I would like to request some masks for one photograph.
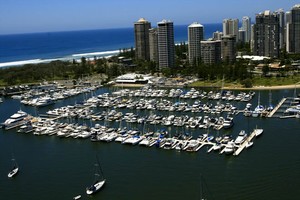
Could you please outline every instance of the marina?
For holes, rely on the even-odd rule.
[[[138,90],[123,89],[110,93],[103,93],[97,96],[93,95],[94,89],[90,90],[92,96],[88,98],[84,95],[85,99],[82,103],[60,107],[48,111],[44,114],[34,117],[21,110],[14,114],[2,124],[5,130],[21,126],[17,132],[20,133],[32,133],[34,135],[45,135],[69,138],[69,137],[85,139],[89,138],[93,142],[101,141],[104,142],[110,142],[115,141],[124,144],[140,145],[149,147],[154,146],[165,149],[172,149],[198,152],[203,146],[211,146],[207,151],[217,150],[222,154],[223,152],[232,153],[237,157],[247,145],[253,146],[253,139],[256,135],[257,129],[245,136],[237,136],[234,142],[234,138],[225,142],[223,139],[229,135],[219,135],[219,130],[232,128],[234,124],[234,118],[241,113],[254,112],[250,110],[251,106],[249,102],[255,94],[255,92],[245,93],[240,93],[236,96],[230,91],[223,92],[211,91],[199,91],[192,88],[186,92],[181,89],[170,89],[169,91],[164,89],[154,89],[146,87]],[[267,117],[272,117],[281,107],[288,98],[283,98],[274,109],[268,111]],[[231,100],[246,102],[245,108],[226,102]],[[200,129],[215,130],[214,134],[198,133]],[[169,98],[179,98],[174,102],[166,99]],[[193,100],[199,98],[203,99],[207,97],[207,101]],[[258,99],[258,105],[260,105],[260,93]],[[80,119],[84,124],[77,124]],[[53,102],[43,106],[48,106],[55,103]],[[282,116],[279,118],[286,118],[291,116]],[[77,123],[69,123],[75,120]],[[176,132],[170,129],[176,128]],[[233,140],[235,145],[231,147]],[[34,106],[40,107],[38,103]],[[192,116],[187,114],[192,112]],[[240,142],[238,138],[243,138]],[[117,122],[118,127],[114,126]],[[29,94],[24,93],[26,97]],[[155,98],[161,98],[157,101]],[[152,113],[156,111],[161,113]],[[142,126],[142,130],[138,128]]]
[[[22,173],[13,181],[23,181],[27,176],[29,170],[24,163],[25,158],[20,158],[21,149],[27,149],[23,154],[30,150],[32,155],[45,163],[38,163],[31,159],[30,168],[35,169],[38,174],[42,172],[37,167],[50,167],[55,168],[57,162],[64,166],[61,170],[69,180],[63,180],[65,184],[74,185],[73,189],[62,195],[68,198],[85,198],[83,189],[91,183],[90,170],[96,151],[103,159],[102,166],[106,174],[107,184],[105,189],[92,197],[96,199],[100,198],[119,199],[112,188],[120,188],[121,192],[129,188],[118,183],[121,177],[124,183],[137,185],[142,177],[151,181],[145,185],[157,191],[152,193],[153,197],[164,194],[167,187],[179,198],[186,198],[193,199],[193,195],[179,192],[164,185],[175,186],[175,179],[168,176],[178,174],[178,170],[183,171],[191,175],[204,172],[209,185],[212,189],[216,199],[221,199],[222,195],[230,196],[234,199],[240,199],[249,194],[245,191],[235,195],[229,193],[231,184],[222,189],[224,182],[220,177],[224,176],[236,182],[247,177],[246,183],[251,185],[248,180],[254,182],[265,175],[250,169],[251,165],[243,170],[239,165],[254,160],[263,159],[257,155],[262,155],[265,160],[272,159],[273,151],[269,152],[273,145],[284,145],[277,138],[283,138],[289,143],[289,147],[297,151],[287,136],[281,124],[288,124],[294,127],[294,131],[288,135],[294,138],[298,128],[298,123],[297,119],[284,120],[279,118],[289,106],[291,101],[287,101],[280,106],[274,116],[270,118],[245,117],[243,113],[248,103],[255,105],[257,98],[256,94],[249,102],[220,100],[204,98],[192,99],[187,98],[180,99],[180,103],[174,111],[161,109],[166,107],[171,108],[179,99],[166,97],[146,97],[112,96],[115,89],[100,88],[92,92],[80,94],[44,107],[30,106],[23,105],[18,99],[10,99],[5,97],[3,104],[12,103],[14,110],[2,116],[2,123],[20,109],[33,117],[30,121],[31,126],[27,123],[8,130],[0,129],[2,141],[12,140],[16,150],[15,154],[22,165]],[[227,129],[223,127],[217,130],[217,122],[221,118],[227,119],[227,117],[233,117],[234,125]],[[232,146],[233,151],[229,152],[227,148],[236,140],[241,130],[247,130],[247,137],[241,144]],[[288,165],[291,171],[296,170],[297,165],[289,165],[294,162],[288,158],[284,158],[285,162],[284,166]],[[54,179],[47,176],[49,183],[57,183],[56,171],[49,170]],[[197,181],[191,181],[196,187],[182,186],[183,191],[197,190]],[[274,92],[273,96],[274,102],[281,101],[282,94]],[[223,110],[218,113],[210,111],[217,106],[224,104]],[[160,183],[156,186],[158,177],[154,178],[149,173],[143,174],[144,169],[159,176]],[[141,192],[134,195],[141,195],[149,190],[145,187],[136,186]],[[82,181],[78,182],[68,175],[69,169],[75,177],[80,176]],[[203,126],[203,121],[209,118],[214,119],[209,126]],[[265,133],[258,137],[255,130],[258,126]],[[198,112],[193,112],[188,108],[200,104]],[[267,102],[267,94],[261,93],[261,102]],[[49,152],[50,157],[40,158],[42,152]],[[12,149],[1,142],[5,149],[1,155]],[[25,142],[18,142],[18,140],[34,142],[30,148]],[[224,175],[224,170],[228,167],[233,164],[229,169],[228,175]],[[59,155],[68,153],[68,161]],[[204,104],[209,106],[210,112],[204,110]],[[226,105],[237,108],[225,110]],[[72,165],[73,170],[68,166],[70,162],[77,163]],[[249,173],[257,173],[252,177],[246,176]],[[247,146],[249,141],[253,142],[251,148]],[[106,102],[111,102],[110,106],[103,106]],[[178,176],[180,180],[185,181],[184,177]],[[36,176],[33,181],[41,181]],[[179,126],[178,118],[183,120]],[[142,173],[140,177],[133,174]],[[47,198],[40,193],[39,197]],[[279,154],[285,153],[274,150]],[[8,156],[1,156],[8,160]],[[37,199],[31,195],[30,199]],[[54,184],[53,188],[59,191]],[[101,104],[95,100],[100,99]],[[188,93],[189,89],[183,91]],[[81,176],[77,173],[81,171]]]

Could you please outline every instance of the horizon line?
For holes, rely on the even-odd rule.
[[[5,34],[0,33],[0,36],[20,35],[33,34],[39,34],[56,33],[73,32],[90,31],[105,30],[122,29],[131,29],[135,28],[133,26],[131,27],[122,27],[116,28],[118,27],[104,28],[86,29],[80,29],[66,30],[48,31],[44,31],[28,32],[10,33],[3,33]],[[213,23],[202,23],[202,25],[218,24],[222,24],[222,22],[217,22]],[[191,24],[176,24],[178,25],[174,25],[174,27],[177,26],[187,26]],[[153,28],[155,28],[154,26]]]

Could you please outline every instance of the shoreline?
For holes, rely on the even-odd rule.
[[[300,84],[295,84],[297,85],[286,85],[270,86],[255,86],[251,88],[234,87],[224,87],[221,89],[236,90],[274,90],[291,89],[300,88]]]
[[[220,89],[227,90],[274,90],[291,89],[300,88],[300,84],[295,84],[297,85],[287,85],[269,86],[255,86],[250,88],[236,87],[222,87],[224,88],[219,87]],[[137,88],[145,86],[145,84],[116,84],[112,86],[115,87],[124,87]],[[164,86],[161,88],[168,88],[172,87],[176,88],[180,87],[182,88],[186,87],[193,88],[190,86],[175,85],[171,86],[167,85],[169,86]],[[206,86],[201,87],[201,86],[199,87],[193,87],[196,88],[211,88]],[[215,86],[214,88],[216,88]]]

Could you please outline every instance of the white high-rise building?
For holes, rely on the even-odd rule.
[[[215,40],[221,40],[222,36],[223,36],[223,32],[217,31],[215,32],[213,32],[212,39]]]
[[[204,34],[204,29],[203,25],[202,25],[197,22],[195,22],[188,26],[188,46],[189,60],[190,64],[197,64],[200,62],[201,58],[201,41],[203,40]]]
[[[159,66],[160,68],[173,67],[175,66],[175,50],[174,37],[173,22],[172,22],[168,20],[163,20],[160,22],[158,22],[158,50]]]
[[[244,16],[242,19],[242,28],[245,32],[245,42],[249,43],[251,39],[251,18],[247,16]]]

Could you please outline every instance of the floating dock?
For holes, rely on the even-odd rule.
[[[266,116],[270,118],[271,117],[272,117],[283,104],[287,99],[288,98],[283,98],[278,104],[278,105]]]
[[[233,154],[234,156],[238,156],[246,146],[250,140],[251,141],[256,135],[256,129],[254,129],[254,130],[247,138],[238,148]]]

